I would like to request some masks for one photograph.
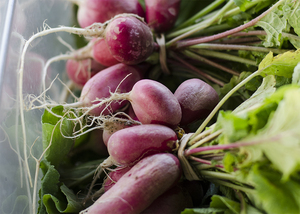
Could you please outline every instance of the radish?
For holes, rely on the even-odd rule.
[[[129,99],[132,105],[132,107],[139,121],[144,124],[160,124],[172,127],[172,128],[178,125],[181,119],[181,110],[180,105],[178,101],[174,95],[167,87],[162,84],[158,82],[153,80],[144,79],[137,82],[133,87],[131,93],[130,91]]]
[[[123,175],[113,187],[106,192],[92,205],[80,213],[95,214],[105,213],[107,214],[111,213],[126,214],[136,214],[140,213],[144,210],[157,198],[166,191],[176,184],[181,176],[181,167],[178,158],[171,154],[163,153],[161,154],[156,154],[144,158],[131,168],[127,173]]]
[[[157,153],[167,152],[171,152],[176,148],[177,144],[177,136],[175,132],[171,129],[165,126],[154,124],[148,124],[144,125],[135,126],[120,130],[114,133],[109,139],[107,144],[108,150],[110,156],[105,164],[110,163],[121,166],[133,165],[142,158],[149,155]]]
[[[145,22],[132,16],[125,15],[113,19],[107,26],[105,30],[105,40],[107,44],[111,54],[120,62],[127,64],[137,64],[147,59],[152,53],[154,49],[155,45],[152,33],[150,29]]]
[[[178,100],[180,104],[182,111],[182,118],[180,122],[181,125],[186,125],[196,120],[203,119],[208,115],[217,104],[219,102],[219,98],[217,92],[210,85],[199,79],[193,78],[195,79],[190,79],[183,82],[176,90],[174,94]]]
[[[124,13],[131,13],[136,14],[141,17],[144,17],[144,13],[143,9],[138,1],[139,0],[83,0],[70,0],[77,4],[79,7],[77,14],[78,24],[83,28],[91,25],[96,22],[102,23],[112,18],[116,15]]]
[[[119,63],[119,61],[113,57],[109,50],[107,45],[104,39],[95,39],[91,41],[97,41],[93,44],[92,49],[92,54],[91,54],[94,59],[103,65],[108,66],[108,67]]]
[[[106,193],[111,187],[113,187],[120,178],[132,168],[133,167],[126,166],[128,167],[119,167],[110,172],[108,176],[104,181],[102,185],[103,188]]]
[[[141,79],[141,76],[136,67],[131,66],[120,63],[120,64],[115,65],[105,69],[93,76],[93,78],[89,79],[83,88],[81,93],[80,100],[81,105],[89,107],[100,102],[99,100],[110,96],[111,92],[115,92],[116,90],[120,93],[129,92],[137,81]],[[102,106],[95,108],[89,109],[89,115],[95,115],[108,114],[114,112],[124,106],[126,102],[119,101],[119,102],[115,101],[107,106]]]
[[[177,19],[179,12],[181,0],[145,0],[146,12],[146,21],[150,27],[152,29],[157,33],[162,33],[167,31],[171,29],[174,25]]]
[[[180,213],[186,208],[192,208],[193,206],[192,200],[190,195],[189,194],[185,189],[178,185],[176,185],[161,195],[148,207],[140,214],[159,214],[176,213]]]
[[[66,65],[66,71],[68,76],[75,84],[81,88],[89,79],[97,73],[105,68],[106,67],[92,59],[86,59],[78,61],[76,60],[68,59]]]
[[[111,120],[105,120],[103,123],[103,134],[102,136],[104,144],[107,146],[109,139],[114,133],[122,129],[123,129],[134,126],[140,124],[138,121],[132,121],[127,119],[129,118],[125,118],[125,120],[119,119],[115,117]]]

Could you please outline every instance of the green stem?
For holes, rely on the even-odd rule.
[[[181,48],[189,46],[207,42],[217,40],[231,35],[239,32],[255,25],[260,20],[286,0],[280,0],[275,4],[263,13],[257,17],[246,23],[240,26],[224,32],[215,35],[204,37],[206,38],[200,38],[190,39],[179,41],[181,38],[177,39],[178,37],[174,39],[167,43],[167,46],[172,45],[175,43],[176,48]]]
[[[182,33],[181,34],[172,40],[167,43],[166,42],[166,47],[168,47],[175,43],[176,42],[193,34],[198,31],[203,29],[209,26],[215,22],[217,20],[221,18],[223,13],[224,13],[228,10],[234,5],[234,1],[232,0],[230,0],[225,6],[216,13],[213,17],[198,24],[192,26],[192,29],[185,33],[180,32]]]
[[[170,52],[170,56],[182,63],[182,64],[186,66],[197,73],[201,76],[208,80],[209,80],[221,86],[224,86],[225,83],[217,79],[202,71],[196,67],[192,65],[176,55],[176,54],[172,52],[171,54]]]
[[[257,66],[257,65],[256,61],[247,59],[240,57],[229,54],[223,53],[220,52],[207,50],[201,49],[201,50],[194,51],[198,53],[201,55],[208,56],[212,57],[226,60],[231,61],[237,62],[245,64],[254,65],[252,66]]]
[[[261,74],[265,69],[269,67],[270,66],[265,67],[265,68],[258,70],[250,75],[242,81],[226,94],[223,98],[217,105],[209,115],[200,126],[197,130],[192,137],[190,141],[190,144],[193,144],[194,140],[195,137],[201,133],[213,117],[218,111],[221,107],[229,98],[231,96],[243,86],[252,79],[257,76]],[[189,148],[193,149],[191,148],[196,148],[198,147],[198,143],[196,143]]]
[[[201,170],[199,174],[205,177],[209,177],[211,178],[218,179],[227,180],[235,182],[240,182],[235,178],[237,177],[233,175],[228,173],[220,172],[208,170]]]
[[[212,179],[211,182],[221,185],[229,187],[233,189],[239,190],[244,192],[247,193],[254,194],[254,192],[255,190],[249,188],[236,185],[232,183],[220,180],[215,179],[217,180]]]
[[[196,14],[174,29],[171,33],[175,32],[180,29],[184,28],[188,26],[196,23],[197,19],[201,18],[202,17],[215,9],[226,0],[217,0],[213,2],[206,7],[204,8]]]
[[[190,51],[186,50],[182,52],[182,53],[191,58],[207,64],[217,68],[233,75],[238,76],[239,76],[239,73],[233,70],[219,64],[207,59],[196,54]]]
[[[253,46],[241,45],[223,44],[201,43],[203,44],[199,44],[191,46],[188,48],[199,49],[205,49],[224,50],[244,50],[249,51],[266,52],[272,52],[277,54],[281,54],[290,50],[283,49],[269,48]]]

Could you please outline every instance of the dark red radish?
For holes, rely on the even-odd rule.
[[[138,1],[139,0],[84,0],[82,1],[74,1],[78,4],[79,8],[77,13],[77,17],[79,25],[83,28],[87,27],[96,22],[104,23],[112,18],[116,15],[124,13],[132,13],[144,18],[144,13],[143,9]]]
[[[171,29],[174,25],[177,19],[179,12],[181,0],[145,0],[146,12],[146,21],[150,27],[152,29],[157,33],[162,33],[167,31]]]
[[[185,189],[178,185],[176,185],[161,195],[148,207],[140,214],[179,214],[186,208],[192,208],[193,206],[192,200],[190,195],[189,194]]]
[[[117,88],[117,93],[124,93],[129,92],[137,81],[141,79],[141,76],[139,72],[135,67],[119,63],[119,64],[109,67],[96,74],[92,78],[87,81],[82,90],[80,98],[80,103],[84,106],[89,107],[100,102],[99,99],[103,99],[111,96],[111,92],[115,92]],[[107,108],[106,104],[89,110],[89,114],[92,115],[109,114],[123,107],[128,102],[124,101],[113,101]]]
[[[91,214],[98,214],[102,213],[109,214],[139,214],[149,206],[158,197],[177,183],[181,176],[181,167],[178,158],[174,155],[166,153],[162,153],[146,157],[141,160],[119,179],[117,183],[100,197],[94,204],[84,211],[84,213]]]
[[[181,119],[181,109],[180,105],[178,101],[174,95],[167,87],[160,83],[156,81],[147,79],[144,79],[137,82],[133,87],[130,93],[129,98],[133,109],[137,117],[142,124],[160,124],[172,127],[172,128],[178,125]]]
[[[116,184],[116,183],[123,175],[129,171],[132,167],[126,166],[128,167],[118,167],[109,173],[108,177],[105,179],[102,185],[103,188],[106,193],[112,186]]]
[[[102,38],[103,39],[98,39],[95,43],[92,47],[92,55],[95,60],[101,64],[107,66],[107,67],[120,63],[119,61],[114,58],[110,52],[106,43],[104,39]],[[94,41],[97,40],[97,39],[94,39]]]
[[[174,94],[178,100],[180,104],[182,111],[182,118],[180,122],[181,125],[186,125],[196,120],[203,119],[210,113],[217,104],[219,102],[219,98],[217,92],[210,85],[199,79],[193,78],[195,79],[190,79],[183,82],[176,90]]]
[[[124,16],[126,15],[113,19],[108,25],[105,30],[105,39],[109,49],[112,55],[120,62],[127,64],[137,64],[145,60],[152,54],[155,44],[153,39],[153,35],[150,29],[145,22],[135,17],[131,16]]]
[[[176,147],[177,140],[177,136],[175,132],[171,129],[167,127],[162,125],[152,124],[147,124],[145,125],[141,125],[135,126],[120,130],[116,132],[109,138],[107,146],[108,150],[110,156],[109,159],[113,164],[125,166],[134,164],[142,158],[156,153],[168,152],[172,152]]]
[[[105,66],[92,59],[75,60],[69,59],[66,63],[66,71],[68,76],[74,83],[80,87],[83,87],[88,80],[97,73],[107,67],[105,67]]]

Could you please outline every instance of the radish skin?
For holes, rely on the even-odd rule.
[[[114,58],[110,52],[106,43],[104,39],[98,39],[98,40],[92,47],[92,55],[94,59],[103,65],[107,66],[108,67],[119,63],[119,61]]]
[[[219,102],[219,98],[217,92],[210,85],[199,79],[193,78],[195,79],[190,79],[183,82],[176,90],[174,94],[180,104],[182,111],[182,118],[180,122],[181,125],[186,125],[196,120],[203,119],[208,115]]]
[[[113,187],[106,192],[91,206],[86,210],[80,213],[95,214],[100,214],[104,213],[109,214],[136,214],[140,213],[145,209],[158,197],[178,182],[178,181],[181,176],[181,167],[178,158],[171,154],[164,153],[160,154],[157,154],[144,158],[135,165],[125,174],[121,178]]]
[[[158,82],[153,80],[144,79],[137,82],[133,87],[130,93],[129,98],[130,101],[135,114],[139,120],[143,124],[159,124],[168,126],[173,128],[177,126],[181,119],[181,109],[180,105],[178,101],[174,95],[167,87],[162,84]]]
[[[86,0],[82,1],[78,1],[78,4],[79,8],[77,13],[77,17],[79,25],[83,28],[87,27],[96,22],[104,23],[105,22],[112,18],[116,15],[124,13],[132,13],[137,15],[141,17],[144,17],[144,13],[143,9],[139,3],[138,0],[102,0]]]
[[[70,59],[66,61],[66,71],[68,76],[78,87],[82,88],[89,79],[97,73],[107,67],[99,63],[92,59],[88,59],[80,60],[79,61]]]
[[[167,31],[171,29],[174,25],[177,19],[179,12],[181,0],[145,0],[146,12],[146,21],[150,27],[152,29],[157,33],[162,33]]]
[[[107,146],[110,155],[110,159],[114,164],[119,165],[125,166],[134,164],[142,158],[156,153],[169,152],[176,148],[177,136],[175,132],[171,129],[165,126],[154,124],[143,125],[135,126],[120,130],[116,132],[109,138]]]
[[[141,79],[141,76],[139,72],[135,67],[120,63],[105,69],[98,73],[90,79],[87,82],[84,86],[81,93],[80,100],[83,106],[89,107],[100,102],[96,99],[101,99],[106,98],[111,96],[110,92],[115,92],[116,88],[118,93],[124,93],[129,92],[137,81]],[[119,102],[115,101],[110,104],[108,108],[103,105],[97,108],[95,108],[89,111],[89,115],[98,115],[102,114],[105,115],[114,112],[125,105],[128,102]]]
[[[119,167],[109,173],[109,177],[106,178],[103,183],[102,186],[103,187],[105,192],[106,192],[115,185],[120,178],[132,168],[133,167]]]
[[[152,53],[154,49],[155,44],[153,39],[153,35],[150,29],[146,23],[132,16],[124,16],[126,15],[115,18],[108,25],[105,30],[105,40],[112,55],[116,59],[120,62],[127,64],[137,64],[147,59]]]

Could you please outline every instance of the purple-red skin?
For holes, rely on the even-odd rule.
[[[193,78],[195,79],[190,79],[183,82],[176,90],[174,94],[178,100],[180,104],[182,111],[182,118],[180,122],[181,125],[186,125],[197,120],[203,119],[208,116],[208,115],[219,102],[219,98],[217,92],[210,85],[199,79]]]
[[[118,86],[118,93],[125,93],[130,91],[135,83],[141,79],[141,76],[139,72],[135,67],[120,63],[113,66],[107,68],[98,73],[91,78],[87,82],[84,86],[81,92],[80,101],[84,107],[85,106],[89,107],[93,104],[99,103],[99,101],[95,101],[97,98],[100,99],[106,98],[111,96],[110,92],[114,92]],[[106,108],[105,104],[97,108],[92,109],[88,114],[96,116],[101,114],[106,115],[116,111],[126,105],[126,101],[121,102],[114,101]]]
[[[154,44],[153,35],[150,28],[148,27],[146,23],[132,16],[123,16],[115,19],[110,22],[106,28],[105,33],[105,40],[107,44],[111,54],[120,62],[131,65],[140,63],[147,59],[152,53],[154,49]]]
[[[180,5],[181,0],[145,0],[146,12],[146,21],[150,27],[152,29],[157,33],[162,33],[167,31],[171,29],[174,25],[177,19],[179,13]]]
[[[110,158],[114,164],[119,165],[125,166],[134,164],[142,158],[156,153],[169,152],[176,148],[177,135],[173,130],[165,126],[154,124],[148,124],[142,125],[135,126],[120,130],[116,132],[110,137],[107,145]]]
[[[176,185],[161,195],[148,207],[140,214],[166,214],[170,213],[179,214],[186,208],[191,208],[193,207],[193,203],[191,197],[187,191],[185,189],[178,185]]]
[[[146,157],[141,160],[135,165],[125,174],[121,177],[115,185],[101,196],[93,205],[88,208],[87,214],[116,214],[114,213],[123,214],[139,214],[149,206],[158,197],[177,183],[181,176],[181,167],[178,158],[174,155],[166,153],[161,153]]]
[[[131,13],[139,15],[140,17],[144,17],[145,15],[143,9],[138,1],[139,0],[131,0],[127,1],[123,0],[84,0],[82,4],[79,5],[79,8],[77,13],[77,17],[79,25],[83,28],[87,27],[96,22],[104,23],[112,18],[116,15],[124,13]]]
[[[109,177],[107,177],[104,181],[102,185],[103,188],[104,186],[104,191],[106,192],[113,186],[114,186],[119,179],[133,167],[125,166],[127,167],[118,167],[109,173]]]
[[[92,77],[97,73],[107,67],[105,67],[105,66],[92,59],[75,60],[69,59],[66,63],[66,71],[68,76],[78,87],[82,88],[88,80]]]
[[[142,124],[160,124],[168,126],[172,128],[176,127],[179,123],[182,117],[180,104],[174,95],[167,87],[160,83],[156,81],[147,79],[142,79],[135,84],[132,89],[130,93],[130,101],[133,109],[137,117]]]
[[[92,51],[93,59],[94,59],[101,64],[108,67],[116,64],[121,63],[113,57],[109,50],[107,45],[105,41],[105,39],[101,38],[103,39],[98,40],[93,46]]]

